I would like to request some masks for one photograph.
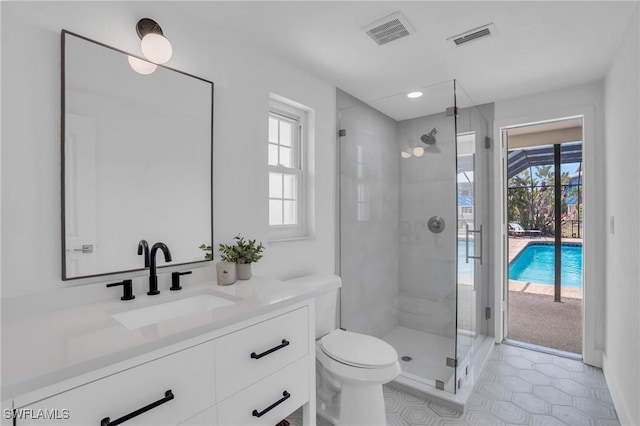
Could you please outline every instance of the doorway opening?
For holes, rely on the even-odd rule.
[[[583,184],[582,180],[583,166],[582,144],[583,134],[583,118],[577,117],[508,128],[503,135],[507,143],[507,176],[506,203],[508,230],[508,244],[507,341],[521,342],[533,348],[538,347],[579,357],[582,353],[583,283]]]

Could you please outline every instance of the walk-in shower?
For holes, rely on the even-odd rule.
[[[400,356],[402,373],[394,384],[439,396],[460,394],[472,384],[476,355],[482,355],[490,345],[490,295],[484,278],[486,259],[480,260],[481,253],[489,253],[480,233],[488,183],[478,179],[486,170],[488,159],[485,142],[491,134],[492,106],[475,107],[453,80],[421,89],[425,95],[417,99],[408,99],[405,94],[364,102],[338,90],[337,98],[339,129],[340,231],[340,272],[343,282],[341,297],[341,325],[346,329],[379,337],[392,344]]]

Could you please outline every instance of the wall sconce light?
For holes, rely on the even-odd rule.
[[[153,20],[148,18],[144,18],[139,20],[136,26],[136,31],[141,41],[141,48],[144,55],[149,61],[158,64],[163,64],[169,61],[172,55],[172,46],[168,39],[164,37],[161,27]]]
[[[421,157],[423,156],[425,151],[423,147],[414,147],[412,150],[413,155],[416,157]]]

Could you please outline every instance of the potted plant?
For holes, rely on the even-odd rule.
[[[219,244],[219,251],[223,260],[234,261],[237,267],[237,278],[244,280],[251,278],[251,264],[259,260],[263,257],[262,253],[264,249],[262,242],[256,243],[256,239],[251,239],[247,240],[238,234],[235,238],[234,236],[235,244],[231,245]]]
[[[199,247],[199,249],[203,250],[205,253],[205,260],[211,260],[213,259],[212,246],[208,246],[205,244],[201,244]]]

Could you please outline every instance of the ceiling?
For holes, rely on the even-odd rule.
[[[355,1],[244,1],[226,2],[212,1],[186,2],[179,8],[197,20],[259,45],[277,56],[306,70],[377,108],[397,120],[423,115],[430,110],[442,111],[451,98],[447,91],[443,96],[441,82],[457,79],[459,105],[482,104],[561,88],[601,79],[605,76],[637,1]],[[397,11],[402,12],[417,31],[410,36],[379,46],[362,31],[362,27]],[[445,39],[489,23],[494,23],[497,34],[454,47]],[[404,94],[425,87],[437,87],[439,95],[430,103],[426,96],[412,105]]]

